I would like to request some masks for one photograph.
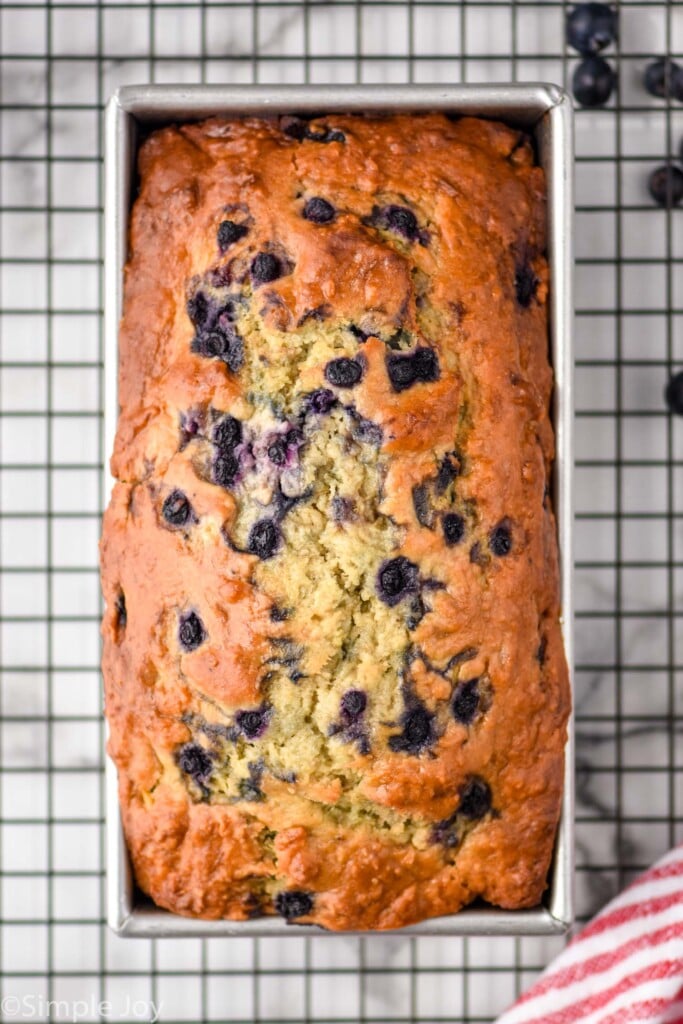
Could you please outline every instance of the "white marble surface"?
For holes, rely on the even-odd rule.
[[[29,3],[2,9],[2,120],[0,131],[2,362],[0,369],[2,518],[0,522],[2,687],[2,912],[6,921],[0,963],[3,994],[34,999],[34,1019],[46,1019],[40,999],[90,1000],[86,1019],[102,1019],[92,1001],[112,999],[111,1019],[151,1019],[151,1001],[163,1003],[161,1019],[324,1020],[461,1020],[494,1018],[560,946],[561,940],[305,940],[124,941],[102,927],[101,750],[96,558],[100,488],[100,142],[98,106],[118,84],[143,81],[294,82],[507,80],[511,78],[564,80],[561,4],[507,7],[493,4],[391,5],[310,4],[306,20],[301,5],[183,5],[40,6]],[[666,417],[662,395],[669,369],[683,362],[683,279],[679,262],[683,256],[683,210],[669,215],[652,207],[644,188],[648,172],[683,136],[683,106],[668,112],[638,86],[647,53],[683,49],[683,8],[657,3],[621,6],[621,111],[581,112],[577,120],[577,286],[576,375],[577,819],[577,886],[580,915],[590,915],[628,879],[683,836],[683,421]]]

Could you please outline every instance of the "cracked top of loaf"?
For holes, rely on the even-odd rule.
[[[559,622],[556,529],[547,491],[554,447],[550,422],[544,177],[526,136],[497,122],[430,115],[213,120],[155,131],[139,150],[140,190],[132,211],[120,347],[120,416],[112,462],[116,482],[102,533],[104,669],[110,752],[118,768],[123,823],[138,885],[160,906],[187,916],[243,918],[272,913],[333,929],[392,928],[456,910],[478,897],[505,909],[535,905],[544,890],[560,808],[569,693]]]

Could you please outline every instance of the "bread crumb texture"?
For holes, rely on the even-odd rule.
[[[386,929],[455,911],[477,898],[507,909],[536,905],[543,894],[559,815],[569,693],[559,622],[556,530],[547,492],[554,444],[548,413],[551,384],[547,335],[544,179],[527,138],[502,124],[434,115],[377,118],[337,115],[318,119],[220,120],[160,130],[140,150],[140,191],[133,208],[120,343],[120,418],[111,468],[117,480],[105,518],[102,544],[104,667],[110,753],[117,766],[124,827],[138,885],[160,906],[187,916],[242,919],[268,914],[332,929]]]

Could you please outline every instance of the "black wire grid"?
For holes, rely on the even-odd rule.
[[[489,1022],[527,985],[562,944],[562,939],[307,939],[123,940],[104,925],[103,766],[96,551],[102,502],[102,106],[116,85],[143,82],[379,82],[543,80],[568,83],[576,58],[564,45],[565,2],[374,3],[3,3],[0,13],[2,84],[0,137],[1,439],[2,674],[0,895],[2,902],[0,973],[4,1019],[150,1020],[161,1002],[160,1020]],[[577,888],[582,921],[683,835],[683,625],[683,422],[667,414],[662,397],[667,378],[683,361],[683,213],[655,209],[645,189],[649,170],[676,155],[683,132],[683,107],[647,96],[639,82],[651,56],[683,57],[683,7],[672,2],[635,3],[619,2],[621,37],[608,56],[619,73],[618,91],[605,109],[577,114],[576,546],[577,664],[575,674],[578,742]]]

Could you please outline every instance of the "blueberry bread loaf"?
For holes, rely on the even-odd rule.
[[[244,919],[268,913],[333,929],[384,929],[455,911],[478,897],[505,909],[534,906],[543,894],[559,814],[569,693],[559,622],[556,530],[547,492],[553,450],[547,334],[544,177],[527,138],[502,124],[436,116],[221,119],[161,130],[147,139],[140,152],[140,189],[132,215],[120,349],[120,417],[112,463],[115,485],[102,533],[104,672],[111,755],[117,765],[123,823],[138,885],[160,906],[187,916]]]

